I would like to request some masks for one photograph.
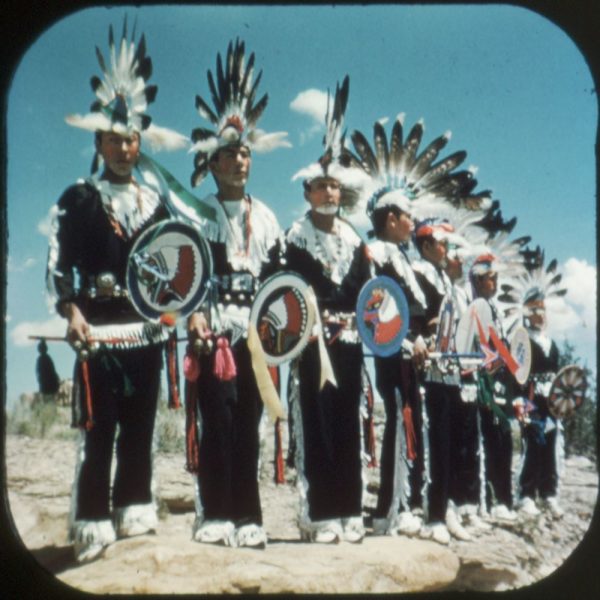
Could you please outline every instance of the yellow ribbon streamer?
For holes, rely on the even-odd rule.
[[[320,386],[319,388],[321,391],[328,380],[334,387],[337,387],[337,383],[323,337],[323,329],[315,293],[311,286],[308,288],[307,295],[312,306],[315,316],[317,331],[317,338],[321,370],[320,373]]]
[[[265,406],[272,421],[275,422],[277,418],[285,419],[286,416],[282,406],[276,389],[268,370],[266,361],[260,340],[255,326],[251,322],[248,327],[248,335],[247,344],[250,352],[252,365],[256,380],[260,396]]]

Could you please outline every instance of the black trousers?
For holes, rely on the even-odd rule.
[[[513,503],[511,466],[512,460],[512,436],[509,424],[503,425],[493,413],[483,405],[480,409],[483,444],[485,455],[486,487],[486,504],[489,509],[493,503],[494,496],[497,503],[506,505],[510,509]]]
[[[114,443],[118,425],[118,436],[116,444],[116,469],[112,495],[112,508],[121,508],[136,504],[146,504],[152,501],[151,487],[152,467],[152,440],[159,388],[162,359],[162,346],[157,345],[139,349],[98,354],[88,360],[89,380],[92,399],[93,427],[85,432],[84,454],[75,488],[76,497],[75,520],[104,520],[110,518],[110,477]]]
[[[362,345],[336,341],[327,347],[337,383],[337,388],[327,382],[323,389],[319,391],[320,365],[317,342],[309,343],[300,357],[298,367],[303,440],[304,472],[308,485],[309,518],[313,520],[359,516],[362,510],[362,488],[360,422],[361,369],[363,361]]]
[[[450,428],[455,450],[454,463],[450,473],[449,490],[449,497],[458,506],[466,504],[479,504],[480,498],[480,471],[479,434],[477,420],[478,406],[477,402],[465,402],[459,397],[453,404],[453,417]],[[454,390],[450,393],[454,395]]]
[[[199,463],[198,482],[205,519],[230,520],[237,526],[252,523],[262,525],[258,480],[259,439],[259,424],[262,412],[262,401],[259,394],[246,342],[242,340],[232,348],[238,375],[231,381],[221,381],[213,375],[213,356],[205,357],[201,362],[201,372],[197,383],[199,407],[202,425],[199,449]]]
[[[419,392],[417,372],[411,362],[398,356],[375,358],[376,386],[383,400],[386,414],[380,464],[380,486],[376,510],[374,514],[374,518],[385,518],[389,513],[394,493],[394,474],[397,461],[405,459],[396,453],[397,424],[400,412],[404,406],[410,406],[416,442],[415,446],[416,458],[412,463],[409,473],[409,508],[422,507],[423,468],[424,470],[422,429],[421,400]],[[397,404],[396,395],[398,391],[401,398],[401,407]],[[398,506],[394,510],[400,510],[404,507]],[[399,420],[404,425],[401,415]]]
[[[542,441],[534,425],[529,425],[523,428],[524,458],[523,468],[519,480],[521,497],[528,497],[535,499],[537,493],[543,499],[557,495],[558,478],[556,460],[556,448],[557,428],[545,433]]]

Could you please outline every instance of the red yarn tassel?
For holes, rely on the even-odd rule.
[[[177,409],[181,407],[178,386],[177,359],[177,343],[176,332],[170,336],[167,342],[168,383],[170,392],[169,397],[169,408],[173,409]]]
[[[406,405],[403,409],[403,418],[405,426],[406,433],[407,449],[407,457],[410,461],[416,459],[416,452],[415,448],[416,444],[416,437],[412,415],[412,411],[410,406]]]
[[[199,469],[199,448],[196,416],[197,394],[197,386],[196,382],[187,380],[185,383],[185,398],[186,420],[186,468],[190,473],[197,474]]]
[[[278,418],[275,423],[275,484],[285,484],[284,471],[283,451],[281,431],[281,420]]]
[[[228,381],[236,377],[237,372],[234,358],[227,338],[225,336],[217,338],[217,349],[215,353],[214,366],[214,374],[220,381]]]
[[[281,420],[278,418],[275,423],[274,428],[275,446],[275,470],[274,479],[276,484],[281,484],[285,483],[284,463],[283,454],[283,448],[281,432]],[[279,395],[280,391],[279,368],[275,366],[268,366],[268,370],[273,383]]]
[[[89,378],[89,372],[88,365],[87,361],[81,361],[82,378],[84,384],[86,401],[87,413],[87,419],[85,425],[85,429],[89,431],[93,426],[92,401],[91,390]]]
[[[368,467],[377,467],[376,448],[376,439],[374,421],[374,401],[373,392],[370,380],[365,371],[364,375],[366,380],[364,391],[366,395],[367,405],[367,412],[368,416],[366,420],[367,430],[367,450],[370,456]]]

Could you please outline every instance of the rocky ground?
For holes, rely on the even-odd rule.
[[[185,472],[182,454],[158,454],[155,459],[156,489],[161,518],[157,534],[121,540],[109,547],[103,557],[89,565],[77,566],[66,540],[71,478],[74,472],[75,446],[72,441],[38,439],[10,434],[6,440],[6,459],[9,506],[19,535],[36,560],[59,580],[75,588],[98,593],[325,593],[396,592],[435,590],[500,590],[525,586],[545,577],[562,564],[578,545],[588,529],[596,501],[598,477],[595,465],[583,457],[567,458],[561,492],[563,505],[569,509],[561,521],[553,521],[546,515],[508,527],[496,527],[469,542],[452,541],[448,547],[417,539],[367,536],[361,545],[342,544],[330,546],[300,543],[295,522],[297,506],[293,470],[286,471],[287,484],[276,486],[272,481],[272,446],[265,442],[261,475],[261,494],[265,524],[270,541],[266,551],[214,547],[195,543],[189,539],[193,517],[193,487],[191,477]],[[370,492],[376,491],[377,469],[369,470]],[[366,508],[373,504],[374,496],[366,494]]]

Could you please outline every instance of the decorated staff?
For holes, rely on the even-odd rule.
[[[518,490],[520,513],[533,518],[541,513],[535,503],[537,497],[554,518],[561,518],[563,511],[558,502],[559,480],[558,470],[561,426],[551,403],[558,395],[552,388],[559,368],[559,353],[555,342],[546,334],[547,312],[552,305],[552,299],[563,296],[568,291],[560,286],[562,276],[557,272],[557,264],[554,260],[544,267],[544,253],[538,248],[523,252],[528,270],[522,277],[510,280],[503,285],[499,299],[503,304],[508,329],[524,324],[530,335],[532,352],[531,373],[528,381],[517,389],[518,396],[513,402],[522,429],[523,451],[523,461]],[[567,393],[575,396],[582,391],[573,388]],[[584,388],[586,384],[579,378]]]
[[[193,539],[199,542],[264,548],[268,540],[263,527],[258,485],[259,429],[263,400],[273,419],[284,416],[280,404],[257,340],[256,332],[249,330],[250,309],[260,281],[265,275],[267,267],[278,268],[275,244],[281,233],[276,217],[264,203],[246,192],[253,153],[289,145],[283,132],[267,134],[256,127],[267,104],[267,94],[256,100],[256,93],[262,72],[254,79],[254,53],[246,59],[244,42],[229,43],[224,61],[217,53],[216,70],[207,74],[213,108],[200,96],[196,96],[196,108],[216,129],[196,128],[192,133],[194,157],[193,186],[200,184],[210,171],[218,190],[202,201],[217,215],[214,222],[197,223],[200,231],[209,242],[214,270],[211,294],[188,321],[189,342],[204,349],[201,353],[188,352],[185,360],[187,432],[187,467],[197,478],[196,518],[193,527]]]
[[[89,345],[96,329],[109,329],[113,344],[103,344],[96,352],[81,356],[75,367],[73,398],[74,425],[83,428],[72,498],[70,535],[78,562],[95,559],[115,538],[152,532],[157,526],[156,510],[151,491],[151,445],[159,388],[162,355],[170,329],[158,324],[159,336],[128,342],[131,327],[144,329],[144,322],[137,314],[126,288],[127,260],[132,246],[143,231],[169,216],[159,191],[136,170],[142,140],[149,140],[150,145],[170,148],[184,146],[183,136],[154,125],[145,110],[156,96],[157,88],[147,83],[153,69],[143,35],[138,43],[133,32],[129,40],[125,21],[120,41],[116,43],[110,27],[108,60],[96,49],[102,75],[90,80],[96,99],[87,115],[68,115],[67,124],[95,132],[95,154],[91,177],[68,188],[52,210],[53,219],[46,282],[59,314],[68,320],[67,339],[74,345]],[[169,358],[171,404],[178,404],[174,349],[172,343]],[[111,462],[117,425],[120,433],[116,451],[117,466],[111,494]]]
[[[297,453],[295,461],[301,502],[299,520],[302,539],[321,543],[335,543],[343,539],[355,543],[363,540],[362,499],[360,407],[363,384],[361,374],[363,363],[362,346],[356,329],[355,308],[359,291],[371,274],[365,246],[351,225],[339,215],[340,211],[350,212],[357,207],[357,187],[365,177],[359,169],[348,169],[343,162],[343,122],[348,99],[349,81],[347,76],[341,85],[337,85],[333,102],[328,102],[324,151],[319,160],[298,172],[293,179],[302,179],[305,200],[311,205],[307,214],[292,224],[286,235],[286,267],[297,273],[312,287],[317,321],[313,338],[290,368],[290,408],[293,416]]]

